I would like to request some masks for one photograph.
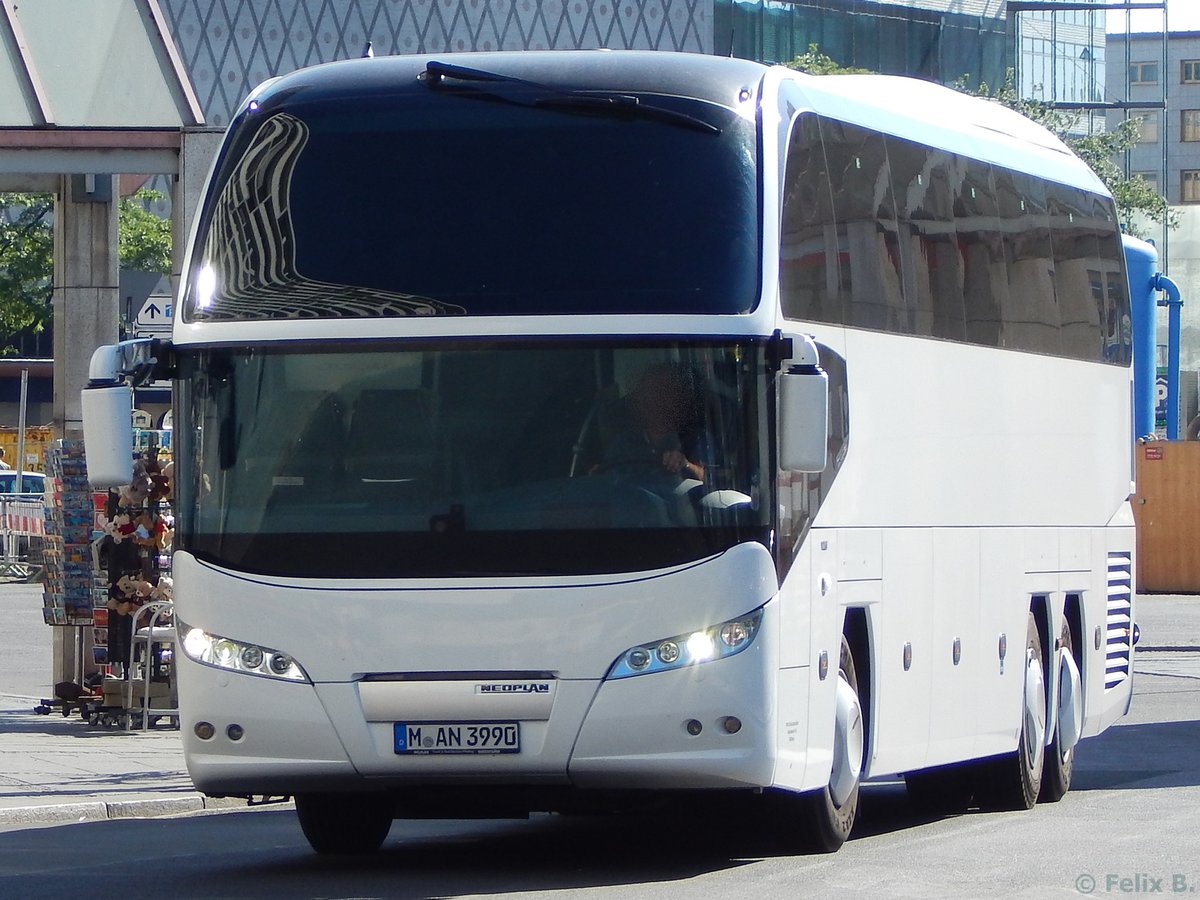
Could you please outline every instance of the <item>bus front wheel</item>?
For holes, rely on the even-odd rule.
[[[825,788],[804,794],[800,798],[805,807],[808,845],[818,852],[836,852],[849,837],[857,812],[865,746],[865,727],[853,656],[847,641],[843,635],[841,646],[835,706],[834,758],[830,782]]]
[[[295,802],[298,818],[303,832],[313,850],[322,854],[363,854],[377,851],[388,835],[393,819],[393,805],[388,795],[381,793],[318,793],[295,795]]]

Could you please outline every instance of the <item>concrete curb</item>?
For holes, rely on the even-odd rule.
[[[37,824],[59,824],[127,818],[149,818],[179,815],[198,812],[262,808],[258,806],[251,806],[242,798],[211,798],[198,794],[176,797],[162,797],[112,801],[100,800],[0,808],[0,826],[21,826]],[[274,803],[271,808],[291,808],[291,803]]]

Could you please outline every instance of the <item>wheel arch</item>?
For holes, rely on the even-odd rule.
[[[874,755],[875,671],[871,650],[872,642],[870,622],[867,608],[851,607],[846,610],[842,630],[854,661],[858,683],[859,702],[863,709],[863,720],[865,732],[863,771],[864,778],[870,775],[870,763]]]
[[[1057,637],[1051,639],[1051,635],[1058,635],[1055,625],[1056,618],[1051,593],[1040,593],[1032,595],[1030,603],[1030,611],[1033,615],[1041,648],[1042,673],[1045,685],[1046,701],[1045,717],[1047,734],[1046,740],[1048,743],[1056,728],[1058,661],[1055,651],[1058,643]]]

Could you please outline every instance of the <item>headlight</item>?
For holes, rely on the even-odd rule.
[[[300,665],[288,655],[279,651],[207,633],[201,629],[179,624],[179,631],[183,635],[182,648],[187,656],[196,662],[222,669],[277,679],[302,682],[308,682],[309,678]]]
[[[762,619],[762,609],[747,615],[691,633],[676,636],[634,647],[624,652],[610,668],[607,679],[617,679],[675,669],[732,656],[747,648],[754,641]]]

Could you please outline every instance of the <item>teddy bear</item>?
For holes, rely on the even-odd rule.
[[[168,529],[163,519],[147,511],[143,511],[132,523],[134,527],[132,534],[133,539],[137,544],[158,549],[162,549],[163,537]]]
[[[120,489],[120,505],[127,507],[139,507],[145,504],[154,488],[154,482],[151,470],[152,465],[157,467],[157,463],[140,458],[134,461],[131,482]]]
[[[105,522],[103,528],[104,532],[112,538],[114,542],[119,543],[135,533],[137,526],[130,515],[125,513],[120,513]]]
[[[169,576],[161,576],[150,595],[152,600],[169,602],[173,602],[173,579]]]
[[[123,575],[110,587],[107,607],[121,615],[131,615],[140,605],[141,601],[138,596],[142,581],[141,576]],[[150,590],[154,589],[152,585],[146,584]]]
[[[169,501],[174,500],[174,462],[170,460],[162,470],[161,475],[165,482],[165,490],[162,499]]]

